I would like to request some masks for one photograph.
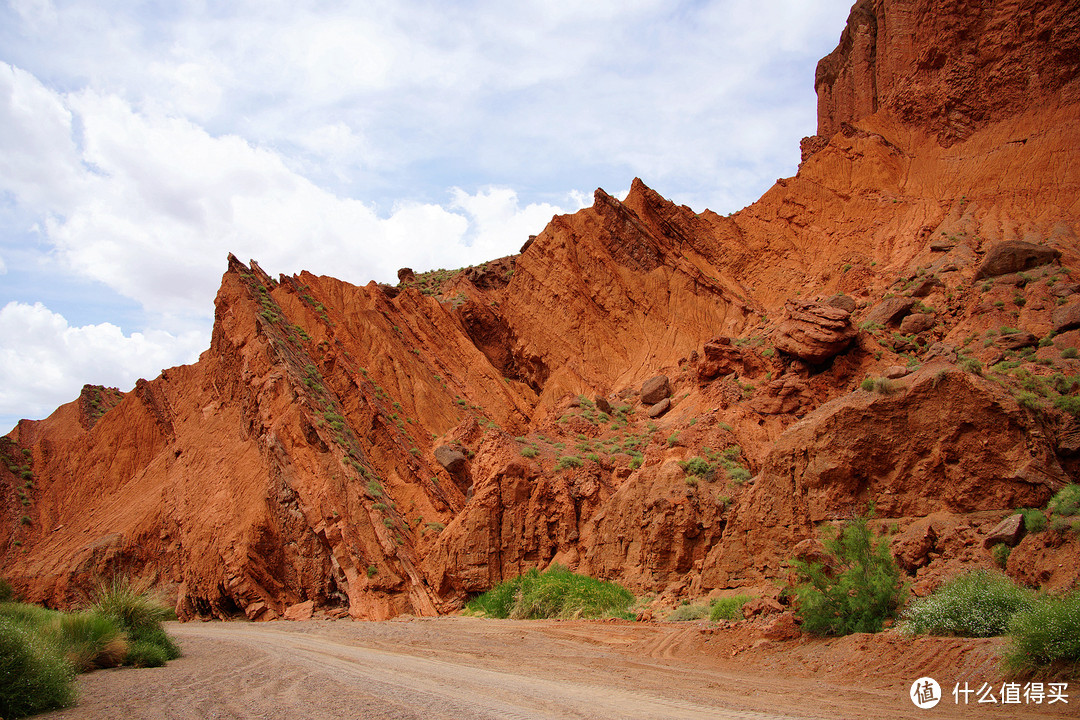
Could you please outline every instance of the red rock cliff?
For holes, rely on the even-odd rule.
[[[168,370],[126,393],[90,387],[43,422],[23,421],[0,445],[0,551],[4,573],[26,597],[58,605],[76,603],[93,578],[121,571],[145,577],[175,596],[181,616],[276,618],[298,602],[359,619],[445,612],[506,577],[556,561],[670,600],[726,587],[769,586],[798,542],[874,501],[882,525],[895,526],[895,552],[917,587],[927,587],[958,564],[989,565],[983,535],[1017,505],[1039,506],[1080,471],[1080,359],[1080,242],[1080,104],[1077,100],[1077,11],[1071,3],[858,2],[836,49],[818,66],[819,137],[808,141],[798,175],[778,181],[758,202],[729,217],[673,205],[637,179],[623,202],[598,189],[592,207],[553,219],[518,255],[455,272],[402,273],[399,286],[359,286],[305,273],[275,280],[231,257],[218,295],[212,345],[195,364]],[[1009,571],[1028,582],[1063,587],[1077,581],[1075,536],[1029,535],[1009,558]]]

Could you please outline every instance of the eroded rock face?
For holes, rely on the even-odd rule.
[[[1032,5],[1024,23],[1016,22],[1017,7],[1010,5],[951,6],[927,0],[900,4],[871,0],[859,0],[852,9],[838,47],[818,64],[815,82],[818,98],[818,136],[831,137],[846,123],[853,123],[886,109],[904,122],[928,130],[946,147],[968,137],[980,127],[1029,108],[1032,98],[1055,93],[1077,76],[1077,54],[1080,50],[1080,22],[1068,2]]]
[[[776,577],[797,543],[814,535],[816,525],[842,520],[874,500],[878,518],[925,516],[939,511],[956,512],[1042,506],[1067,479],[1043,430],[995,383],[940,365],[915,372],[906,391],[892,396],[858,392],[830,401],[788,429],[775,443],[753,487],[735,509],[720,544],[711,551],[702,574],[705,586],[721,587],[755,578]]]
[[[848,348],[858,331],[851,323],[849,311],[843,308],[808,301],[791,301],[785,307],[785,316],[771,336],[771,340],[777,349],[812,364],[819,364],[839,354]]]

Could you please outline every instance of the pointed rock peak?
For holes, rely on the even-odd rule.
[[[237,273],[246,273],[250,272],[249,268],[237,258],[234,254],[230,252],[227,259],[228,267],[228,272]]]
[[[618,205],[619,201],[614,197],[610,195],[602,188],[597,188],[594,193],[594,203],[593,207],[595,208],[602,205]]]

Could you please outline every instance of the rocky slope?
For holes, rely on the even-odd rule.
[[[175,596],[180,616],[301,617],[315,609],[362,619],[453,611],[467,597],[523,570],[557,561],[659,597],[658,604],[743,586],[773,594],[799,544],[872,502],[917,593],[960,565],[994,563],[982,540],[1015,507],[1040,507],[1080,470],[1080,328],[1080,161],[1080,15],[1070,3],[902,3],[859,0],[837,47],[818,67],[819,135],[803,140],[803,165],[752,205],[728,217],[675,206],[637,180],[623,202],[598,189],[592,208],[554,219],[516,255],[459,271],[401,272],[399,286],[358,286],[306,273],[274,279],[231,256],[218,297],[212,345],[194,365],[170,369],[126,393],[92,386],[44,421],[23,421],[0,445],[0,554],[3,572],[25,596],[57,605],[76,603],[92,580],[121,570],[148,579]],[[1008,557],[1007,570],[1026,582],[1058,588],[1077,583],[1077,532],[1059,523],[1050,531],[1027,534]]]

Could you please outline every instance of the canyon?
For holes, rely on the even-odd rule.
[[[1060,591],[1080,581],[1080,528],[1017,533],[1003,562],[987,538],[1018,508],[1039,508],[1080,473],[1080,14],[1072,3],[858,0],[836,47],[817,67],[818,133],[802,141],[797,175],[780,179],[757,202],[728,216],[674,205],[637,178],[622,201],[598,188],[591,207],[553,219],[514,255],[460,270],[400,271],[398,285],[357,285],[305,272],[274,277],[230,255],[217,297],[212,344],[196,362],[139,382],[129,393],[93,385],[42,421],[24,420],[0,442],[0,549],[2,573],[25,599],[58,607],[78,605],[95,579],[126,572],[174,599],[180,619],[429,616],[455,612],[471,596],[532,568],[557,564],[623,584],[648,601],[643,617],[688,599],[742,591],[779,600],[790,560],[829,527],[870,509],[917,596],[960,569],[998,564],[1024,584]]]

